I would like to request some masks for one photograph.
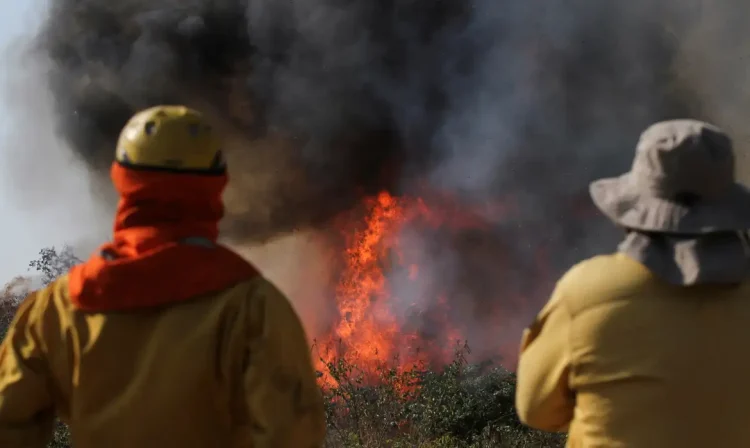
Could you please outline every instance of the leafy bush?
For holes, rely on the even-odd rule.
[[[42,281],[45,285],[50,283],[60,276],[68,272],[71,267],[82,261],[77,257],[69,246],[65,246],[59,251],[53,247],[42,249],[39,253],[39,258],[29,263],[29,268],[32,268],[42,275]]]
[[[328,428],[327,448],[413,447],[426,448],[504,448],[563,447],[566,440],[563,435],[545,433],[529,429],[519,422],[514,407],[515,375],[500,367],[469,365],[466,361],[468,346],[458,348],[452,363],[437,371],[430,371],[419,366],[411,370],[399,370],[397,358],[389,365],[382,364],[377,369],[375,380],[356,369],[356,359],[339,358],[334,361],[325,363],[325,371],[320,375],[331,375],[337,386],[324,387]]]
[[[72,447],[69,429],[67,425],[58,420],[55,424],[55,428],[52,441],[49,443],[47,448],[70,448]]]

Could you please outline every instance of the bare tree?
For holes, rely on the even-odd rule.
[[[43,248],[39,253],[39,258],[30,262],[29,267],[34,269],[42,274],[42,281],[45,285],[50,283],[60,276],[68,272],[69,269],[82,261],[73,253],[69,246],[65,245],[59,252],[55,247]]]

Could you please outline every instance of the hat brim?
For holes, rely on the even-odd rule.
[[[750,190],[736,183],[727,194],[718,199],[693,205],[689,207],[642,193],[636,190],[629,173],[619,177],[599,180],[592,183],[589,189],[594,204],[610,219],[617,224],[630,229],[645,231],[695,235],[731,231],[742,231],[750,229]]]

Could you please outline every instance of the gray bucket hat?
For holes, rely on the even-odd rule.
[[[735,161],[731,139],[718,127],[701,121],[684,119],[664,121],[654,124],[641,134],[631,171],[619,177],[599,180],[590,184],[590,193],[594,203],[612,221],[624,227],[640,231],[689,235],[697,235],[729,231],[744,231],[750,228],[750,191],[734,180]]]

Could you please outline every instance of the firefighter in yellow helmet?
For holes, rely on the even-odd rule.
[[[304,330],[289,301],[245,260],[217,243],[218,223],[223,213],[221,194],[227,181],[220,140],[198,112],[180,106],[158,106],[136,114],[122,131],[110,175],[120,196],[112,239],[87,260],[47,287],[30,295],[21,305],[0,348],[0,448],[44,448],[50,439],[55,413],[70,426],[73,446],[80,448],[261,448],[310,448],[323,446],[325,416]]]

